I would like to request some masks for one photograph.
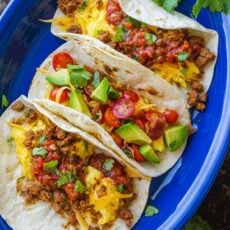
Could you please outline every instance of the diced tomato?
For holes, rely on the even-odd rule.
[[[68,89],[64,89],[62,92],[59,100],[58,103],[63,103],[69,100],[70,95],[70,91]],[[58,92],[60,88],[58,87],[54,87],[50,92],[49,99],[53,101],[56,101],[56,97]]]
[[[162,136],[164,132],[164,122],[161,118],[157,118],[155,122],[154,127],[151,128],[149,132],[149,135],[152,140],[155,140]]]
[[[139,100],[139,96],[133,91],[129,90],[127,90],[123,93],[123,97],[130,100],[135,103]]]
[[[144,130],[146,130],[145,125],[145,123],[143,119],[137,118],[135,119],[135,123],[139,125],[139,127],[143,129]]]
[[[79,196],[79,193],[74,191],[75,186],[74,185],[73,183],[69,183],[64,186],[65,191],[69,197],[70,200],[72,201],[76,200]]]
[[[166,109],[163,114],[165,118],[165,120],[168,124],[172,124],[176,122],[179,116],[177,112],[177,111],[169,109]]]
[[[33,172],[35,175],[40,174],[43,170],[43,165],[44,161],[42,157],[40,156],[35,156],[34,158],[33,156],[32,162],[33,168]]]
[[[131,148],[133,156],[134,159],[139,162],[145,162],[146,160],[145,159],[141,154],[137,146],[133,144],[132,144]]]
[[[45,162],[48,162],[52,160],[58,160],[59,162],[60,158],[60,155],[58,153],[54,152],[48,152],[47,156],[45,160]]]
[[[183,52],[184,51],[188,51],[190,47],[190,44],[186,41],[185,41],[182,47]]]
[[[43,143],[44,148],[48,151],[52,151],[52,149],[53,151],[52,146],[55,145],[55,140],[45,140]],[[50,147],[51,145],[51,149]]]
[[[130,99],[122,98],[115,102],[115,103],[113,107],[112,113],[113,111],[113,113],[117,118],[124,119],[130,118],[134,113],[135,109],[135,105],[134,104]]]
[[[68,53],[64,52],[60,52],[58,53],[53,56],[52,63],[53,67],[55,70],[56,72],[58,69],[65,68],[66,68],[68,64],[72,64],[72,65],[74,64],[74,60],[73,59]]]
[[[105,112],[104,115],[104,120],[106,124],[112,127],[116,128],[120,127],[120,121],[113,113],[112,108],[108,107]]]
[[[123,139],[116,134],[115,133],[111,133],[111,135],[114,140],[119,147],[122,147],[123,145]]]
[[[122,11],[121,7],[120,7],[119,3],[112,0],[109,0],[107,5],[106,18],[108,22],[108,23],[112,24],[116,26],[120,24],[124,18],[125,16],[125,15]]]

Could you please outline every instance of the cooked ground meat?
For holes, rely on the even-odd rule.
[[[198,58],[195,60],[195,64],[200,68],[204,67],[206,64],[210,62],[210,61],[215,59],[215,55],[210,51],[206,48],[201,48]]]
[[[131,212],[127,207],[123,206],[118,210],[118,215],[121,219],[126,220],[130,220],[134,217],[133,216]]]
[[[103,6],[103,0],[97,0],[97,9],[101,9]]]
[[[85,0],[59,0],[57,1],[58,7],[65,15],[70,16],[71,16],[78,7],[81,6],[84,1]]]
[[[88,230],[100,230],[100,228],[98,227],[93,226],[89,226]]]
[[[76,141],[76,136],[73,134],[69,134],[67,137],[60,142],[60,147],[63,147],[68,145],[75,141]]]
[[[111,42],[111,34],[109,32],[105,31],[103,32],[99,35],[98,39],[104,42],[105,43]]]
[[[25,138],[24,142],[23,142],[25,146],[29,149],[32,149],[34,146],[34,139],[35,135],[33,131],[34,130],[28,130],[27,132],[26,130]]]
[[[68,135],[67,134],[65,131],[58,127],[56,127],[55,130],[55,134],[57,138],[57,139],[61,140],[66,139],[64,138]]]
[[[56,212],[60,214],[63,213],[63,212],[62,208],[60,204],[54,202],[52,205],[52,206]]]
[[[36,121],[37,117],[37,113],[32,109],[26,109],[24,114],[25,114],[26,121],[27,123],[31,123],[35,121]]]
[[[56,190],[53,192],[53,196],[54,202],[58,203],[62,203],[66,202],[67,196],[65,195],[66,194],[58,190]]]
[[[206,107],[205,104],[205,103],[207,100],[207,94],[205,93],[199,92],[195,90],[190,90],[192,91],[188,92],[188,104],[193,107],[197,110],[200,111],[204,111]]]
[[[25,107],[23,103],[20,101],[15,102],[12,106],[11,104],[11,109],[12,109],[19,112],[23,111]]]
[[[204,91],[204,87],[202,83],[201,85],[201,83],[197,81],[193,81],[191,84],[191,88],[196,91],[199,92],[203,92]]]
[[[28,188],[27,192],[31,193],[32,195],[38,197],[41,191],[42,191],[42,187],[39,186],[35,184],[33,185],[32,185],[29,187]]]
[[[106,194],[106,187],[105,186],[101,186],[99,190],[97,191],[97,195],[99,198],[105,196]]]
[[[52,123],[48,124],[50,125],[47,125],[46,129],[45,129],[43,134],[46,138],[47,139],[51,139],[53,136],[54,135],[56,126]]]
[[[73,25],[71,26],[67,29],[67,32],[78,34],[82,34],[82,30],[79,26]]]
[[[199,94],[199,101],[204,103],[207,102],[207,94],[205,93],[201,93],[203,94]]]
[[[41,191],[38,196],[39,199],[43,201],[51,201],[52,197],[52,194],[49,192],[45,190],[41,190]]]
[[[205,104],[200,102],[197,102],[195,106],[195,109],[199,111],[204,111],[206,108]]]

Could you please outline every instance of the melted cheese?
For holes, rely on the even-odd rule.
[[[89,189],[89,203],[94,206],[94,210],[100,213],[101,214],[101,218],[99,218],[98,223],[99,225],[103,225],[111,222],[115,220],[116,218],[116,213],[117,211],[123,203],[122,199],[130,198],[134,195],[132,193],[128,194],[123,194],[119,192],[118,192],[116,187],[113,183],[112,179],[103,176],[101,172],[90,166],[88,166],[86,172],[87,170],[86,181],[85,179],[86,184]],[[100,190],[102,186],[106,187],[106,192],[104,196],[100,197],[98,197],[98,191]]]

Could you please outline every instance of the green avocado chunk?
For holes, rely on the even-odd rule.
[[[100,83],[98,86],[93,92],[91,96],[91,98],[98,101],[102,103],[105,103],[108,99],[109,82],[107,78],[104,78]]]
[[[123,125],[114,132],[127,142],[129,143],[133,143],[139,145],[141,145],[150,144],[152,141],[146,133],[136,124],[132,122],[130,122]]]
[[[160,160],[156,153],[154,152],[153,148],[149,145],[144,145],[142,146],[141,146],[139,150],[140,150],[140,152],[146,160],[152,163],[160,163]]]
[[[61,69],[56,72],[54,72],[48,76],[46,78],[49,83],[59,86],[64,86],[69,85],[70,80],[69,73],[67,69]]]
[[[188,127],[184,125],[176,125],[178,126],[173,126],[166,129],[164,133],[164,137],[167,147],[169,150],[170,151],[174,151],[180,148],[185,142],[188,136]]]
[[[76,89],[72,91],[70,97],[69,104],[70,108],[72,108],[80,112],[84,113],[90,117],[92,117],[92,116],[86,103],[84,100],[84,98],[80,90]]]

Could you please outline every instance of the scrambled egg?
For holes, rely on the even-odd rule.
[[[87,174],[85,180],[86,184],[90,191],[89,194],[89,199],[90,205],[93,205],[95,210],[101,214],[101,218],[98,220],[98,224],[101,225],[112,222],[116,219],[116,213],[117,211],[123,203],[122,200],[123,199],[132,197],[133,195],[132,193],[128,194],[123,194],[119,192],[118,192],[116,187],[113,183],[112,179],[104,177],[102,173],[96,169],[90,166],[88,166],[86,170]],[[104,196],[100,197],[98,197],[98,192],[101,188],[102,186],[106,187],[106,192]]]

